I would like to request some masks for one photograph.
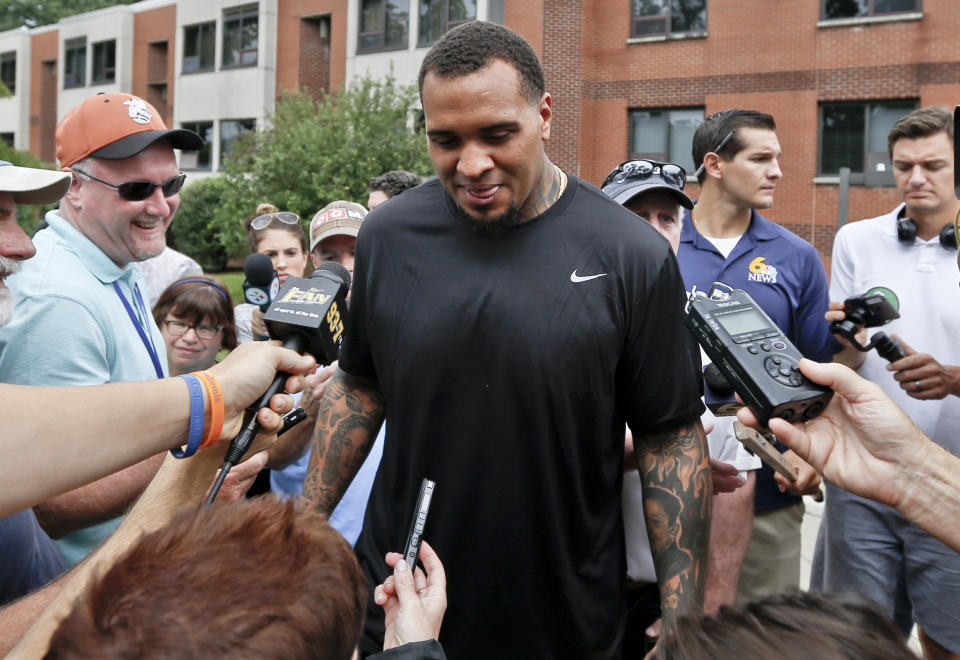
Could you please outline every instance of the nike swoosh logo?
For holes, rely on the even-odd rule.
[[[602,273],[593,275],[585,276],[578,276],[576,269],[570,274],[570,281],[574,283],[579,283],[591,280],[608,275],[606,273]]]

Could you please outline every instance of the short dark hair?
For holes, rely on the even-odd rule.
[[[950,111],[943,107],[933,106],[912,111],[900,119],[895,123],[888,136],[888,153],[892,157],[893,148],[896,141],[903,138],[914,139],[931,136],[944,131],[952,143],[954,136],[954,130],[953,119]]]
[[[531,103],[537,103],[545,90],[543,70],[535,52],[530,44],[517,33],[503,26],[483,21],[472,21],[456,27],[442,36],[427,53],[422,63],[419,74],[419,85],[421,104],[423,99],[423,85],[426,74],[432,72],[438,77],[448,79],[466,76],[486,67],[494,59],[504,60],[518,71],[523,92]]]
[[[172,657],[313,658],[350,659],[358,642],[366,607],[368,586],[351,547],[320,513],[268,496],[182,512],[160,530],[145,535],[86,589],[52,636],[47,658],[168,658]]]
[[[206,276],[192,276],[175,281],[159,297],[153,308],[153,315],[158,327],[162,324],[168,313],[195,324],[202,323],[205,318],[209,318],[213,324],[223,326],[222,347],[232,351],[238,344],[232,298],[225,285],[217,279]]]
[[[723,660],[733,657],[756,658],[777,658],[781,660],[805,660],[809,658],[829,658],[833,660],[860,660],[865,657],[880,660],[915,660],[916,656],[907,648],[902,632],[877,605],[855,594],[821,594],[807,591],[774,595],[742,606],[722,606],[715,615],[696,613],[681,616],[662,635],[652,657],[656,660]]]
[[[730,132],[742,127],[776,130],[775,121],[771,115],[752,110],[740,109],[728,109],[710,115],[697,127],[692,143],[692,152],[694,164],[699,168],[707,154],[716,150],[718,146]],[[745,144],[736,132],[717,154],[725,161],[733,159],[737,153],[745,148]],[[704,182],[705,172],[701,172],[698,180]]]
[[[369,192],[380,191],[389,197],[393,197],[407,190],[418,186],[421,182],[421,178],[417,175],[407,171],[399,170],[389,171],[371,179],[369,186]]]
[[[661,506],[668,517],[671,525],[678,520],[682,506],[681,500],[673,493],[665,489],[655,486],[643,487],[643,497],[645,501],[658,502]]]

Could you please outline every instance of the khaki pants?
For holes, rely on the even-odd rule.
[[[801,525],[805,506],[802,501],[788,507],[755,513],[750,542],[740,577],[737,602],[741,604],[766,596],[799,589],[801,558]]]

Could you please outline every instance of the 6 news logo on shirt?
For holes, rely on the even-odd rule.
[[[777,284],[778,271],[776,267],[765,263],[765,257],[760,256],[753,259],[749,265],[748,281],[772,284]]]

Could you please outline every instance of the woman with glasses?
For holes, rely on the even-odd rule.
[[[307,262],[307,239],[298,216],[289,212],[279,212],[276,206],[264,203],[258,207],[256,216],[246,222],[248,241],[252,253],[264,253],[270,258],[282,286],[289,276],[303,277]],[[256,305],[244,303],[236,307],[235,312],[238,336],[238,341],[242,343],[257,338],[266,338],[268,334],[262,319],[263,314]]]
[[[224,348],[231,350],[237,346],[237,334],[234,320],[232,300],[225,286],[217,280],[206,276],[181,278],[172,284],[162,293],[153,309],[154,316],[165,342],[170,376],[175,376],[209,368],[215,364],[217,354]]]

